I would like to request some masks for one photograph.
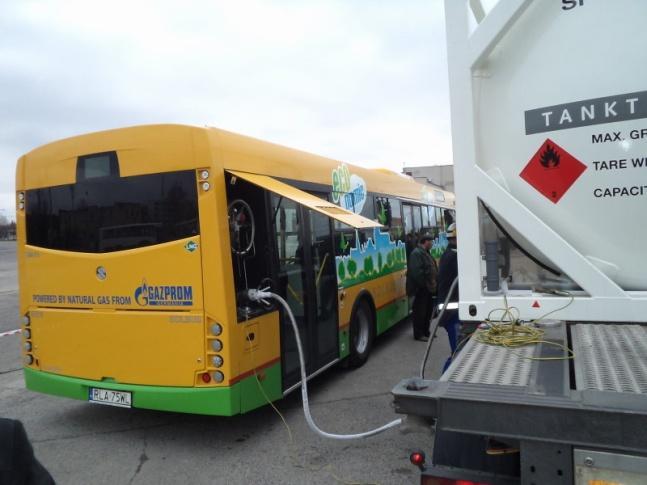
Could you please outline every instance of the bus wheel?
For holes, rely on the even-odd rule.
[[[375,323],[373,318],[373,314],[367,301],[363,299],[358,304],[355,310],[350,326],[350,352],[348,360],[349,367],[359,367],[367,361],[371,350],[375,333]]]

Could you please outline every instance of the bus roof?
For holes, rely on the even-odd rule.
[[[343,165],[347,166],[351,176],[361,177],[365,182],[369,191],[384,194],[396,195],[409,199],[454,208],[454,195],[429,185],[420,184],[408,176],[384,168],[372,169],[358,166],[245,136],[214,128],[208,128],[223,151],[224,159],[224,168],[263,174],[285,179],[302,180],[320,184],[332,185],[333,170],[337,170]]]

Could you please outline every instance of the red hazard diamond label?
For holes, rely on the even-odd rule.
[[[554,203],[558,202],[588,167],[548,138],[530,160],[520,174],[521,178]]]

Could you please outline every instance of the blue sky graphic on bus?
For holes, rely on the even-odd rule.
[[[373,229],[373,237],[367,238],[366,242],[362,243],[356,238],[355,246],[350,249],[349,255],[343,256],[336,256],[336,261],[338,284],[345,287],[356,284],[406,268],[406,255],[405,246],[400,240],[392,241],[389,232],[381,232],[378,227]]]
[[[141,306],[189,306],[193,305],[192,286],[158,285],[148,285],[144,278],[141,286],[135,289],[134,296],[136,302]]]

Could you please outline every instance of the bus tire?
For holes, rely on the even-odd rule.
[[[358,303],[353,313],[350,325],[349,346],[349,350],[348,365],[353,368],[361,367],[367,361],[372,348],[375,332],[375,323],[372,309],[367,299],[363,297]]]

